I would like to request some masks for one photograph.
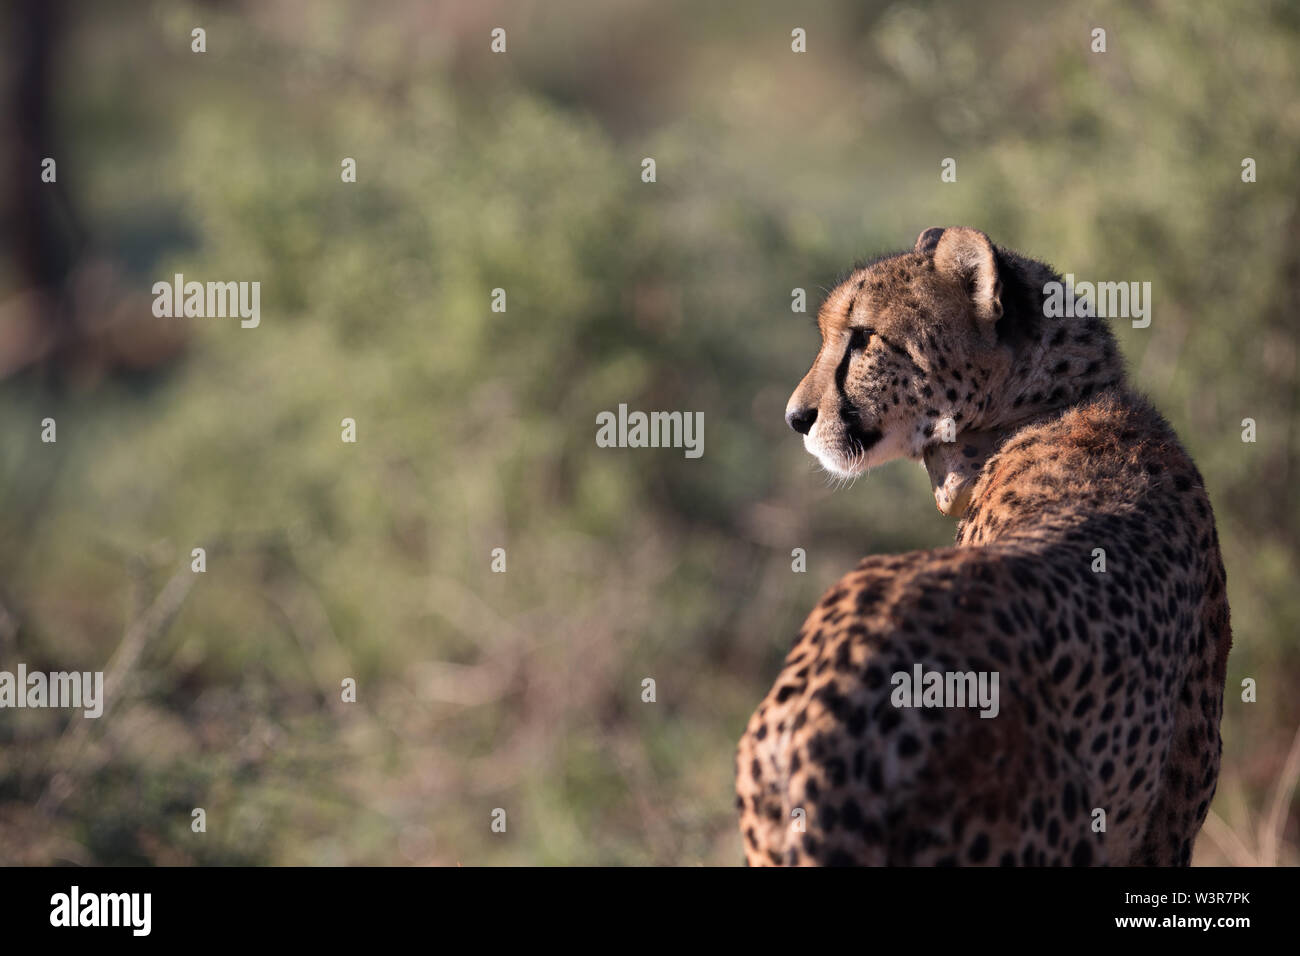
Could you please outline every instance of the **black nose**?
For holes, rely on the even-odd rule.
[[[818,413],[816,407],[810,408],[796,408],[787,411],[786,420],[790,427],[800,434],[807,434],[815,422]]]

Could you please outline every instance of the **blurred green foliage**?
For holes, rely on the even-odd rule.
[[[0,384],[0,636],[0,667],[105,668],[127,627],[202,545],[210,559],[173,623],[148,639],[105,718],[82,732],[64,713],[7,712],[0,721],[0,860],[38,862],[716,864],[740,861],[731,787],[733,746],[812,602],[863,554],[947,544],[954,528],[934,512],[923,471],[900,462],[836,491],[781,422],[783,406],[817,347],[811,321],[789,310],[795,286],[817,298],[856,257],[906,246],[927,226],[966,224],[1081,277],[1153,282],[1152,327],[1118,330],[1136,385],[1150,392],[1199,461],[1219,517],[1236,634],[1226,706],[1224,775],[1215,809],[1248,843],[1300,717],[1297,449],[1300,118],[1300,14],[1288,3],[905,4],[829,2],[795,12],[780,3],[556,2],[522,8],[512,3],[77,4],[66,21],[56,86],[60,179],[125,302],[151,322],[186,324],[184,357],[146,374],[79,377],[29,369]],[[261,280],[262,324],[149,318],[149,286],[178,272],[192,280]],[[704,412],[705,455],[596,448],[595,415],[618,406]],[[488,51],[493,26],[508,29],[508,54]],[[1258,679],[1259,703],[1239,703],[1239,682]],[[38,422],[57,418],[58,444],[40,443]],[[208,53],[189,52],[192,26],[207,28]],[[789,52],[792,27],[808,30],[808,54]],[[358,704],[339,702],[341,679],[358,681]],[[20,295],[22,278],[5,268],[0,293]],[[340,182],[342,157],[357,159],[358,183]],[[939,183],[942,158],[957,159],[957,183]],[[342,418],[357,420],[358,444],[340,443]],[[1242,418],[1258,421],[1258,444],[1240,442]],[[494,547],[508,551],[508,573],[489,573]],[[190,832],[191,808],[207,809],[207,833]],[[808,550],[808,573],[790,573],[794,547]],[[1198,861],[1224,861],[1215,843],[1201,839]],[[1095,26],[1107,29],[1107,53],[1089,52]],[[1240,181],[1245,156],[1258,160],[1258,183]],[[642,678],[657,680],[657,703],[640,702]],[[656,158],[658,182],[640,182],[644,156]],[[490,832],[495,807],[507,809],[508,833]],[[508,311],[491,312],[492,289],[506,289]]]

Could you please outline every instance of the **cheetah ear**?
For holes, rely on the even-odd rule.
[[[920,233],[914,247],[914,252],[922,254],[932,254],[941,237],[945,230],[941,227],[931,227]]]
[[[959,281],[970,295],[977,318],[990,324],[997,321],[1004,313],[1000,299],[1002,288],[998,273],[994,248],[987,235],[977,230],[964,227],[955,227],[942,230],[935,241],[934,256],[936,270]],[[917,246],[930,234],[936,231],[932,229],[922,233]]]

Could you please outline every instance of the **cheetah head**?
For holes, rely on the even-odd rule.
[[[984,233],[960,227],[926,229],[911,252],[884,257],[856,270],[828,295],[817,316],[822,342],[817,357],[787,403],[786,421],[804,437],[805,446],[831,474],[847,478],[896,458],[921,459],[943,442],[958,442],[958,434],[981,427],[982,418],[1008,375],[1013,353],[998,325],[1004,315],[996,249]]]

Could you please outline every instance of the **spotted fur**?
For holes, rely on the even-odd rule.
[[[746,727],[737,755],[737,804],[749,864],[1186,865],[1215,790],[1221,751],[1219,728],[1231,627],[1216,528],[1201,476],[1164,418],[1128,386],[1114,339],[1102,320],[1045,318],[1042,285],[1059,277],[1048,267],[998,247],[975,230],[958,228],[923,232],[913,250],[860,267],[828,296],[818,316],[823,348],[791,399],[786,416],[829,471],[851,475],[896,456],[921,460],[929,467],[939,509],[960,518],[954,547],[867,558],[829,590],[804,624],[775,684]],[[990,720],[973,708],[903,708],[891,703],[892,676],[918,665],[933,672],[998,672],[1001,710]],[[945,419],[956,426],[956,441],[941,440]]]

